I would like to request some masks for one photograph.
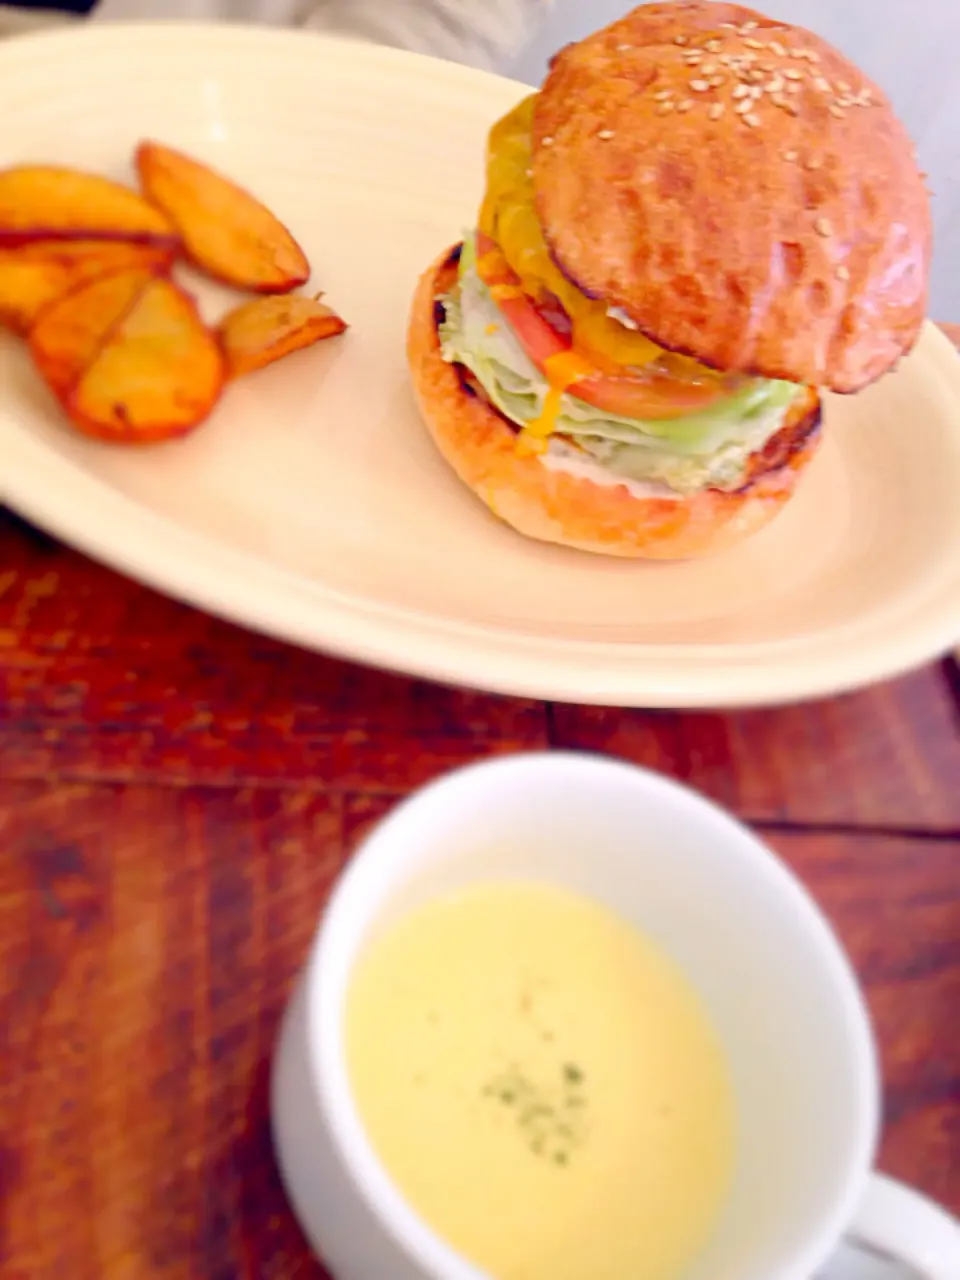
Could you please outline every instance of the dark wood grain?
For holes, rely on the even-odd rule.
[[[40,1280],[214,1277],[248,1280],[320,1277],[283,1202],[270,1150],[266,1091],[269,1057],[279,1015],[345,851],[391,803],[385,796],[320,794],[302,789],[6,782],[0,788],[5,857],[0,866],[0,937],[6,978],[0,1012],[3,1063],[17,1063],[0,1092],[3,1188],[0,1245],[4,1274]],[[960,995],[960,873],[957,846],[948,841],[774,833],[774,843],[817,891],[836,923],[865,981],[884,1055],[888,1123],[881,1164],[960,1210],[960,1048],[953,1017]]]
[[[885,1095],[885,1126],[880,1157],[881,1167],[960,1211],[960,1037],[957,1033],[957,1012],[960,1008],[960,839],[922,840],[872,834],[833,834],[768,830],[759,829],[814,893],[840,935],[866,991],[880,1049]]]
[[[639,713],[623,710],[560,706],[554,709],[555,742],[563,747],[607,751],[683,778],[752,821],[861,826],[960,833],[960,723],[947,670],[935,666],[867,691],[795,707],[733,714],[685,713]]]
[[[542,704],[442,688],[343,663],[259,637],[156,594],[53,543],[10,517],[0,517],[0,563],[16,566],[0,577],[0,635],[7,685],[4,732],[0,736],[0,776],[149,780],[156,778],[226,785],[253,781],[399,793],[483,750],[509,751],[547,745],[549,724]],[[944,673],[932,667],[899,683],[800,708],[735,715],[651,714],[612,709],[554,708],[551,741],[557,745],[611,751],[683,777],[753,819],[960,830],[960,736]]]
[[[0,1274],[34,1280],[110,1280],[204,1278],[275,1280],[320,1276],[286,1207],[270,1151],[266,1095],[270,1052],[279,1015],[342,857],[341,800],[297,790],[8,783],[0,784],[5,855],[0,864],[0,949],[5,977],[0,1012],[0,1059],[6,1067],[0,1093]]]
[[[0,776],[151,780],[161,773],[168,779],[224,785],[255,781],[402,792],[447,767],[469,760],[478,749],[505,751],[547,745],[547,716],[542,704],[439,687],[324,658],[248,632],[166,598],[65,549],[10,516],[0,516],[0,567],[0,620],[0,641],[7,687],[4,730],[0,737]]]

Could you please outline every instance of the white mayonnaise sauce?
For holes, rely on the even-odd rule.
[[[545,453],[538,455],[540,463],[552,471],[562,472],[587,480],[604,487],[624,487],[635,498],[653,498],[682,501],[682,496],[661,482],[635,480],[613,474],[597,462],[589,458],[580,450],[574,448],[561,441],[552,438]]]

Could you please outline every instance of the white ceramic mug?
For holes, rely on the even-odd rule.
[[[454,771],[402,803],[368,836],[335,890],[284,1022],[274,1066],[272,1100],[275,1148],[288,1196],[310,1242],[338,1280],[488,1280],[418,1220],[376,1158],[354,1104],[345,1060],[342,1029],[345,999],[354,963],[370,934],[430,897],[483,878],[542,878],[591,896],[626,916],[677,959],[705,999],[732,1063],[740,1117],[738,1170],[725,1212],[709,1246],[683,1280],[810,1280],[825,1265],[832,1280],[854,1276],[837,1252],[858,1239],[871,1256],[897,1260],[903,1273],[927,1280],[960,1280],[960,1227],[947,1214],[907,1189],[870,1173],[878,1122],[878,1081],[870,1026],[856,980],[828,924],[796,879],[752,833],[708,801],[661,775],[599,757],[550,753],[506,757]]]

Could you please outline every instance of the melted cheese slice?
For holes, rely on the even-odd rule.
[[[535,211],[532,175],[532,114],[536,94],[525,99],[493,127],[488,142],[486,195],[480,216],[480,228],[497,243],[529,296],[537,297],[547,291],[557,297],[572,320],[574,343],[583,352],[616,366],[644,367],[664,354],[656,344],[608,316],[606,304],[586,297],[562,275],[551,258]]]

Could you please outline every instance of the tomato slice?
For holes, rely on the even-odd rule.
[[[554,387],[559,387],[603,412],[631,418],[654,420],[677,418],[709,408],[731,394],[731,388],[718,380],[700,382],[677,379],[661,371],[651,369],[633,374],[612,375],[599,370],[594,362],[575,350],[569,338],[552,326],[523,289],[495,242],[482,233],[477,236],[477,269],[501,313],[529,358]]]

